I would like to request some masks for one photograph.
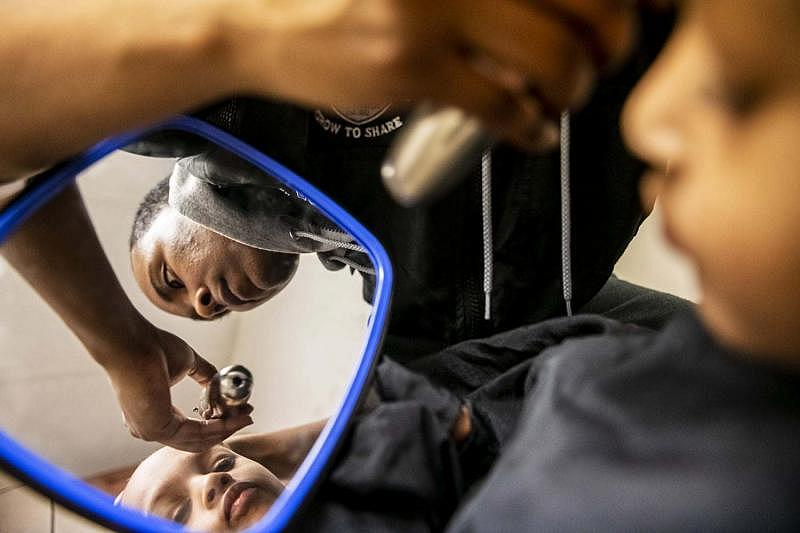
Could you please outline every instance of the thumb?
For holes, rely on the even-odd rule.
[[[188,370],[187,375],[203,386],[208,384],[217,372],[217,370],[215,366],[196,353],[194,353],[194,362],[191,368]]]

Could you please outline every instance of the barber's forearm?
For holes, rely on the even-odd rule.
[[[229,53],[219,21],[230,0],[72,0],[65,2],[38,0],[7,0],[0,3],[0,17],[3,27],[0,37],[0,72],[3,88],[0,92],[0,182],[60,160],[111,134],[223,97],[236,89],[236,81],[226,69]]]
[[[147,333],[152,327],[135,309],[121,287],[100,245],[77,188],[73,185],[28,220],[0,249],[3,256],[49,304],[83,343],[92,356],[104,367],[109,368],[131,353],[143,353],[149,347],[136,345],[145,343],[153,337]]]
[[[307,455],[327,422],[325,419],[300,426],[269,433],[242,435],[233,437],[226,442],[235,452],[258,462],[271,470],[274,474],[283,479],[291,477]]]

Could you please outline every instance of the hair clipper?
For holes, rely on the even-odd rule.
[[[400,130],[381,167],[381,173],[385,187],[397,202],[406,206],[413,206],[443,195],[455,186],[473,169],[479,164],[483,151],[492,145],[493,141],[482,125],[480,120],[455,107],[437,107],[429,103],[424,103],[418,107],[405,127]]]
[[[246,404],[250,397],[252,391],[253,381],[252,373],[242,365],[231,365],[220,370],[212,379],[206,388],[201,399],[199,407],[195,409],[203,419],[224,418],[230,409]]]

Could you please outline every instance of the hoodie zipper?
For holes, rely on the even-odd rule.
[[[467,224],[468,228],[464,233],[464,249],[467,266],[463,287],[463,299],[464,325],[462,339],[468,339],[480,337],[487,331],[488,322],[484,320],[484,299],[482,277],[482,270],[473,266],[482,265],[482,240],[474,238],[472,227]],[[467,192],[467,220],[481,220],[481,183],[480,174],[471,176]]]

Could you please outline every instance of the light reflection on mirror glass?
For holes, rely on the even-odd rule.
[[[349,236],[296,193],[223,150],[211,146],[202,154],[186,152],[182,158],[154,157],[118,151],[80,175],[78,182],[105,251],[133,304],[156,325],[178,335],[219,368],[240,363],[252,371],[255,384],[251,399],[254,424],[236,435],[226,447],[218,446],[201,455],[179,452],[131,438],[125,427],[108,379],[57,317],[5,263],[0,264],[0,344],[4,357],[0,359],[0,425],[9,434],[58,465],[116,496],[126,484],[122,502],[200,529],[215,530],[238,529],[257,520],[279,494],[341,398],[368,331],[373,271],[367,256]],[[198,405],[202,390],[188,379],[173,388],[173,403],[188,414]],[[265,452],[282,446],[286,453],[276,457]],[[153,208],[138,209],[146,196]],[[147,145],[137,145],[134,151],[147,153]],[[132,233],[137,208],[139,225]],[[149,456],[129,481],[131,472]],[[199,506],[202,497],[211,504]],[[202,143],[188,143],[192,150]]]

